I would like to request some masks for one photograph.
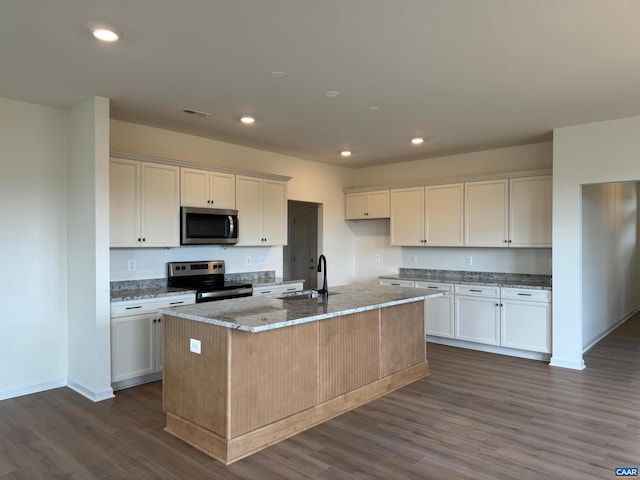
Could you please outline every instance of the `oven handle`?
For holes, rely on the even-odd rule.
[[[234,238],[235,225],[232,214],[231,216],[230,214],[228,217],[230,229],[229,230],[229,238]]]
[[[232,298],[240,296],[247,296],[253,293],[253,287],[244,287],[235,289],[218,291],[207,292],[199,293],[197,295],[198,299],[212,299],[217,298],[221,299]]]

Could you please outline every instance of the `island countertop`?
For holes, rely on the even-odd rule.
[[[265,297],[245,297],[158,310],[163,314],[180,318],[197,321],[249,332],[258,332],[350,314],[423,300],[444,295],[448,292],[440,290],[429,290],[388,286],[370,283],[360,283],[330,288],[330,295],[301,299],[281,299]]]

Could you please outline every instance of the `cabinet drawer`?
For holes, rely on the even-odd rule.
[[[195,294],[190,294],[180,295],[157,298],[138,300],[115,302],[111,304],[111,317],[121,317],[134,315],[138,315],[155,312],[158,308],[164,308],[181,305],[195,304]]]
[[[303,288],[303,283],[290,283],[283,285],[278,285],[259,287],[254,286],[253,291],[253,296],[269,296],[280,295],[284,293],[289,293],[297,291],[301,291]]]
[[[474,296],[485,297],[500,298],[500,286],[469,285],[465,285],[455,284],[455,294],[458,295]]]
[[[397,280],[384,279],[380,280],[380,285],[397,286],[407,287],[411,287],[415,286],[413,281],[405,280]]]
[[[431,282],[421,281],[415,281],[414,286],[415,288],[419,288],[434,289],[444,290],[448,292],[453,292],[454,284],[444,283]]]
[[[532,289],[512,288],[508,288],[504,287],[506,288],[502,288],[502,299],[514,299],[526,301],[530,301],[545,302],[549,303],[551,300],[551,292],[548,290]]]

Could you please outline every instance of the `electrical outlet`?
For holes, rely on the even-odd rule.
[[[376,262],[380,262],[381,260],[381,256],[379,253],[375,255]]]
[[[136,261],[134,260],[128,260],[127,264],[128,268],[128,271],[135,271],[136,269]]]
[[[411,258],[411,263],[417,263],[418,259],[416,255],[412,255]]]
[[[251,265],[251,257],[249,256],[248,255],[245,259],[245,264],[247,265]]]
[[[465,264],[469,266],[473,265],[472,264],[472,257],[470,256],[466,256],[465,259]]]
[[[190,341],[190,352],[198,354],[201,354],[201,341],[196,339],[191,338]]]

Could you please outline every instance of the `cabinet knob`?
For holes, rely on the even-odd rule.
[[[155,324],[156,323],[156,319],[153,319],[153,323]]]
[[[146,240],[146,238],[142,238],[142,241],[145,242]]]
[[[140,242],[141,240],[141,238],[138,238],[137,241]]]
[[[509,238],[508,243],[512,243],[512,240],[510,239]]]
[[[507,241],[505,238],[504,243],[508,243],[508,239]]]

